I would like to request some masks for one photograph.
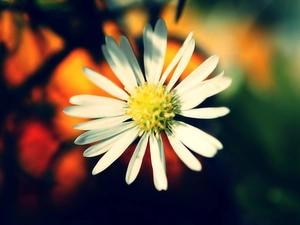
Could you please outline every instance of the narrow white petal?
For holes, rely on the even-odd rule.
[[[217,150],[222,148],[222,144],[216,139],[210,135],[193,126],[190,125],[182,122],[178,122],[177,124],[172,127],[173,128],[172,132],[174,133],[175,137],[179,139],[182,143],[195,152],[203,156],[208,157],[212,157],[216,154]]]
[[[165,190],[168,188],[164,188],[159,182],[157,177],[155,176],[153,180],[155,188],[159,191]]]
[[[190,109],[195,107],[201,103],[207,98],[216,94],[217,94],[222,91],[229,87],[231,83],[231,78],[219,76],[203,82],[203,84],[198,87],[196,87],[188,92],[178,97],[181,103],[181,110]]]
[[[154,30],[154,32],[152,36],[152,63],[151,67],[153,68],[152,70],[152,74],[153,78],[151,81],[156,84],[159,80],[162,73],[165,57],[167,45],[167,28],[165,23],[163,19],[159,19],[156,24]]]
[[[159,145],[157,139],[153,136],[155,135],[151,135],[150,138],[150,153],[153,171],[154,183],[157,189],[160,190],[166,190],[167,188],[167,180],[166,173],[164,169],[163,164],[161,160],[160,153]]]
[[[94,168],[92,172],[93,175],[97,174],[101,172],[111,165],[117,158],[119,158],[128,147],[137,137],[140,130],[136,127],[127,131],[126,130],[126,135],[122,136],[108,152],[100,159]]]
[[[82,106],[71,106],[64,109],[63,112],[68,115],[73,117],[82,118],[89,118],[110,117],[122,115],[126,114],[124,108],[120,107],[111,106],[93,105],[84,105]]]
[[[116,99],[107,97],[84,94],[82,95],[77,95],[70,98],[70,102],[71,104],[80,105],[112,105],[124,107],[126,106],[126,103],[123,101]]]
[[[129,129],[133,127],[135,123],[131,122],[124,122],[126,123],[122,123],[112,128],[108,129],[102,128],[104,129],[96,129],[85,132],[76,138],[75,143],[75,144],[79,145],[83,145],[91,143],[102,140],[108,138],[112,137]]]
[[[165,154],[163,144],[161,137],[160,135],[159,138],[157,140],[159,151],[160,158],[163,166],[164,171],[166,172],[166,165]],[[153,174],[153,176],[154,180],[153,178],[155,188],[160,191],[162,190],[166,190],[167,188],[167,187],[162,185],[159,181],[159,178],[157,178],[156,174]]]
[[[177,64],[185,51],[185,50],[188,46],[188,44],[193,37],[193,32],[190,32],[183,44],[172,60],[171,62],[166,69],[162,75],[160,80],[159,83],[161,86],[164,83],[170,73]]]
[[[200,129],[197,128],[193,126],[183,122],[179,122],[179,125],[180,123],[183,127],[187,126],[186,127],[185,129],[189,129],[191,132],[195,132],[195,134],[202,137],[206,140],[213,144],[217,149],[222,149],[223,147],[222,143],[219,140],[205,132]]]
[[[212,56],[206,60],[199,66],[189,75],[181,82],[177,85],[174,89],[178,95],[180,95],[188,90],[192,86],[197,86],[206,78],[211,74],[218,64],[219,58],[217,55],[214,55]]]
[[[77,124],[72,128],[79,130],[84,130],[103,129],[107,129],[116,126],[126,120],[132,117],[128,116],[129,115],[120,115],[122,116],[110,117],[106,117],[98,119],[96,119],[85,122],[78,124]]]
[[[149,135],[145,133],[144,133],[135,149],[134,153],[132,156],[127,169],[126,176],[126,182],[127,184],[131,184],[136,178],[139,172],[143,159],[146,149],[149,137]]]
[[[126,132],[122,132],[124,133],[118,134],[110,138],[103,140],[97,144],[95,144],[88,148],[84,151],[83,156],[88,157],[92,157],[100,155],[106,152],[121,138],[125,135],[126,135]]]
[[[111,149],[114,144],[118,139],[117,139],[112,143],[109,144],[109,146],[107,142],[105,146],[104,147],[104,143],[100,143],[92,146],[85,150],[83,154],[84,157],[93,157],[98,156],[105,153],[109,150]],[[103,144],[103,145],[99,145],[102,144]]]
[[[181,93],[179,93],[175,90],[176,88],[174,90],[179,97],[179,99],[181,102],[181,109],[183,110],[192,108],[196,106],[190,107],[188,102],[192,102],[190,104],[193,105],[197,103],[197,105],[204,101],[206,99],[205,95],[206,97],[205,91],[207,91],[208,90],[210,85],[214,85],[211,83],[214,83],[219,82],[224,73],[224,71],[216,76],[210,79],[205,81],[201,81],[198,85],[194,85],[194,84],[189,86],[189,89],[186,89],[185,92]],[[197,82],[195,81],[194,81],[195,83]],[[186,106],[187,104],[188,106],[188,107]]]
[[[202,81],[203,80],[195,80],[192,82],[191,82],[189,86],[185,86],[187,87],[182,91],[184,92],[178,92],[174,89],[176,91],[177,95],[181,95],[182,96],[187,95],[195,91],[201,87],[201,88],[208,84],[213,82],[220,81],[221,77],[223,77],[224,73],[224,71],[222,71],[222,72],[210,79]]]
[[[144,29],[143,33],[144,51],[144,62],[145,74],[147,82],[150,82],[151,80],[152,70],[153,68],[151,67],[152,61],[152,38],[153,32],[152,28],[150,24],[147,24]]]
[[[167,86],[167,90],[170,91],[181,75],[185,69],[189,62],[193,53],[195,46],[195,41],[193,37],[188,44],[188,45],[184,52],[182,57],[179,62],[179,63],[174,72],[170,81]]]
[[[84,73],[87,77],[89,79],[95,84],[102,89],[113,96],[120,99],[127,101],[129,96],[128,95],[125,91],[120,88],[106,77],[96,72],[89,68],[86,67],[82,69]]]
[[[163,165],[163,167],[166,173],[166,161],[164,147],[162,139],[160,135],[159,136],[157,140],[159,147],[161,161]]]
[[[226,107],[213,107],[211,108],[201,108],[186,110],[181,111],[180,114],[181,115],[186,117],[202,119],[210,119],[217,118],[223,116],[224,116],[229,113],[230,110]]]
[[[130,44],[128,40],[125,36],[122,36],[120,42],[120,46],[122,50],[126,56],[131,66],[137,81],[138,81],[139,84],[141,84],[145,81],[142,72],[135,55]]]
[[[196,171],[200,171],[202,168],[202,167],[198,159],[182,144],[178,139],[171,135],[169,135],[167,136],[171,145],[175,152],[182,161],[191,169]]]
[[[212,83],[207,86],[210,86],[206,88],[207,90],[206,94],[206,98],[210,97],[219,93],[223,91],[228,88],[231,84],[232,83],[232,79],[228,77],[221,77],[221,79],[217,82]]]
[[[130,92],[134,90],[134,89],[137,85],[135,76],[132,68],[128,61],[127,57],[125,55],[118,44],[117,43],[112,37],[108,36],[107,36],[105,40],[106,40],[106,48],[104,45],[102,48],[105,57],[111,68],[114,72],[115,74],[125,87],[125,89],[129,91]],[[109,56],[106,54],[109,53]]]

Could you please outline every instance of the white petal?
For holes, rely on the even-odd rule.
[[[152,36],[152,63],[151,67],[152,67],[151,77],[151,82],[155,83],[156,84],[159,80],[160,76],[161,76],[164,63],[167,45],[167,30],[166,25],[163,19],[159,19],[156,24],[155,27],[154,32]]]
[[[159,83],[161,86],[164,83],[170,73],[177,64],[185,51],[185,50],[188,46],[188,44],[192,38],[193,34],[193,32],[190,32],[183,44],[172,60],[171,62],[166,69],[162,75],[160,80]]]
[[[205,91],[207,92],[209,88],[208,86],[215,82],[219,82],[224,73],[224,71],[216,76],[210,79],[205,81],[201,81],[198,85],[191,85],[188,90],[184,90],[186,91],[182,93],[179,93],[175,90],[176,88],[174,90],[179,97],[179,99],[181,102],[181,110],[189,109],[194,107],[198,105],[206,99],[206,96]],[[194,106],[189,106],[192,105]]]
[[[126,123],[122,123],[112,128],[108,129],[102,128],[104,129],[96,129],[85,132],[76,138],[75,143],[75,144],[80,145],[88,144],[108,138],[112,137],[129,129],[133,127],[135,123],[131,122],[124,122]]]
[[[108,36],[107,36],[105,40],[106,40],[106,47],[102,45],[102,50],[105,57],[111,68],[114,72],[115,74],[125,87],[125,89],[129,91],[129,92],[133,91],[137,84],[135,76],[133,70],[130,65],[127,58],[116,42],[112,37]]]
[[[144,62],[145,74],[147,82],[150,82],[151,80],[152,70],[153,68],[151,67],[152,63],[152,44],[153,44],[152,40],[153,32],[152,28],[150,24],[147,24],[144,29],[143,33],[144,51]]]
[[[120,116],[112,117],[108,117],[97,119],[92,120],[78,124],[77,124],[72,128],[79,130],[84,130],[103,129],[107,129],[115,126],[132,117],[128,116],[129,115],[122,115]]]
[[[196,157],[181,143],[178,139],[171,135],[169,135],[167,136],[171,145],[175,152],[182,161],[191,169],[197,171],[199,171],[203,168],[202,167],[200,163]]]
[[[187,48],[186,48],[182,57],[180,61],[174,72],[170,81],[167,86],[167,90],[170,91],[181,75],[185,69],[189,62],[193,53],[195,46],[195,41],[193,37],[188,44]]]
[[[203,80],[211,74],[218,64],[219,58],[217,55],[214,55],[212,56],[206,60],[199,66],[189,75],[181,82],[177,85],[174,89],[178,95],[180,95],[190,89],[190,87],[198,86]]]
[[[106,77],[96,72],[89,68],[85,67],[83,70],[84,74],[95,84],[102,89],[113,96],[114,96],[117,98],[127,101],[129,96],[128,95],[125,91],[120,88]]]
[[[146,149],[149,137],[146,133],[144,133],[135,149],[134,153],[132,156],[127,169],[126,176],[126,180],[127,184],[131,184],[136,178],[140,169],[142,162]]]
[[[179,122],[182,126],[186,126],[188,127],[186,128],[191,130],[191,132],[196,132],[199,137],[201,136],[206,140],[213,144],[218,150],[222,149],[223,147],[222,143],[217,139],[211,135],[191,125],[187,124],[183,122]],[[195,131],[192,131],[193,130]]]
[[[161,162],[162,162],[164,171],[166,172],[166,165],[165,154],[163,144],[161,137],[160,135],[157,140],[159,151]],[[160,183],[158,178],[157,177],[155,173],[154,175],[154,184],[157,190],[162,191],[160,190],[165,190],[168,188],[165,186],[161,185],[161,183]]]
[[[118,137],[118,138],[111,143],[110,144],[106,143],[107,144],[105,147],[104,145],[105,144],[101,142],[101,143],[94,145],[85,150],[83,154],[84,157],[93,157],[98,156],[105,153],[112,148],[112,147],[117,140],[118,140],[119,136]],[[99,144],[103,144],[103,145],[102,145]]]
[[[222,149],[223,147],[222,143],[219,140],[205,132],[200,129],[197,128],[191,125],[187,124],[183,122],[179,122],[183,127],[186,126],[185,130],[186,129],[188,129],[193,133],[194,131],[196,136],[197,135],[202,137],[206,140],[213,144],[217,149]]]
[[[135,55],[130,44],[128,40],[125,36],[122,36],[120,42],[120,46],[122,50],[126,56],[130,64],[135,75],[136,79],[140,85],[141,84],[145,81],[145,80]]]
[[[150,138],[150,153],[152,165],[153,172],[154,182],[155,185],[158,190],[166,190],[167,188],[167,179],[166,175],[160,155],[159,145],[157,139],[153,136],[155,135],[151,135]]]
[[[92,157],[97,156],[106,152],[121,138],[125,135],[126,135],[126,132],[124,132],[115,136],[101,141],[100,143],[93,145],[84,151],[83,156],[88,157]]]
[[[224,74],[224,71],[222,71],[222,72],[212,78],[207,80],[201,81],[194,80],[187,88],[186,90],[185,88],[183,93],[180,93],[176,92],[178,96],[179,95],[183,96],[185,95],[194,92],[192,91],[196,91],[200,88],[202,88],[207,85],[214,82],[220,82]]]
[[[163,142],[161,136],[159,136],[157,140],[158,142],[160,154],[161,161],[163,165],[163,167],[166,173],[166,161],[164,147]]]
[[[206,86],[209,86],[207,87],[206,88],[207,92],[206,93],[206,98],[217,94],[228,88],[231,84],[232,83],[232,79],[228,77],[221,77],[219,81],[217,83],[217,81]]]
[[[120,157],[122,154],[128,147],[137,137],[140,130],[136,127],[127,131],[126,130],[126,135],[125,135],[117,141],[113,147],[100,159],[94,168],[92,172],[93,175],[100,173],[113,163],[116,159]]]
[[[202,119],[210,119],[217,118],[223,116],[224,116],[229,113],[230,110],[226,107],[213,107],[211,108],[201,108],[186,110],[181,111],[180,114],[181,115],[186,117]]]
[[[181,103],[181,110],[190,109],[194,107],[195,107],[201,103],[207,98],[216,94],[217,94],[222,91],[229,87],[231,83],[231,78],[218,76],[211,79],[203,82],[203,84],[199,86],[180,96],[179,95],[179,99]]]
[[[218,140],[206,133],[197,128],[182,122],[179,122],[171,128],[173,128],[172,132],[174,133],[174,134],[182,143],[195,152],[203,156],[208,157],[212,157],[216,154],[217,150],[222,148],[222,145]]]
[[[128,105],[123,101],[116,99],[107,97],[91,95],[83,94],[85,95],[77,95],[70,98],[70,102],[71,104],[80,105],[112,105],[124,107]]]
[[[168,189],[166,188],[164,188],[159,182],[157,177],[155,176],[154,175],[154,179],[153,182],[154,180],[154,184],[155,188],[159,191]]]
[[[63,112],[68,115],[73,117],[84,118],[93,118],[106,117],[110,117],[122,115],[126,114],[124,108],[120,107],[111,106],[93,105],[85,105],[81,106],[71,106],[64,109]]]

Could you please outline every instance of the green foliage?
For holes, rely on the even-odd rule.
[[[275,87],[271,90],[257,93],[250,89],[245,82],[241,84],[239,90],[228,105],[231,110],[230,114],[227,118],[224,127],[230,131],[224,136],[223,141],[227,151],[231,154],[235,179],[235,194],[239,205],[244,212],[246,217],[258,219],[263,224],[281,225],[282,224],[300,224],[300,197],[299,193],[300,187],[300,144],[299,140],[300,126],[300,94],[297,89],[297,85],[292,81],[292,68],[291,63],[288,58],[284,58],[279,54],[274,57],[273,72]]]

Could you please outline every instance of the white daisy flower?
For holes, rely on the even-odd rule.
[[[195,47],[195,41],[191,32],[165,71],[162,73],[167,43],[167,29],[163,19],[159,19],[154,29],[148,24],[144,29],[143,37],[144,47],[144,61],[145,75],[143,74],[127,38],[122,35],[119,46],[112,37],[106,37],[106,44],[102,49],[105,57],[112,70],[124,86],[123,90],[103,75],[88,68],[83,69],[86,76],[96,85],[116,98],[90,95],[78,95],[71,98],[69,103],[77,105],[65,108],[63,112],[70,116],[84,118],[95,118],[95,119],[75,125],[73,129],[88,130],[76,138],[75,143],[81,145],[96,143],[84,151],[83,155],[88,158],[104,154],[93,169],[92,174],[98,174],[108,167],[138,138],[138,143],[129,163],[126,174],[126,181],[129,185],[135,180],[140,169],[147,145],[149,144],[154,184],[157,190],[167,190],[166,165],[165,156],[161,133],[165,133],[172,147],[180,159],[191,169],[197,171],[201,171],[201,164],[190,150],[205,157],[213,157],[219,149],[222,149],[222,144],[217,139],[197,128],[182,121],[176,120],[176,115],[193,118],[204,119],[211,119],[226,115],[229,111],[227,107],[207,108],[195,108],[207,98],[224,90],[230,85],[231,79],[223,76],[223,72],[217,76],[208,80],[205,80],[216,67],[219,59],[216,55],[210,57],[181,82],[176,84],[179,78],[189,62]],[[175,68],[170,81],[166,82],[168,75]]]

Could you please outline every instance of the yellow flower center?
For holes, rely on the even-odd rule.
[[[140,128],[144,132],[150,132],[158,135],[161,131],[165,130],[169,130],[170,126],[174,123],[173,117],[178,113],[179,106],[179,102],[175,95],[171,92],[167,92],[165,86],[159,85],[155,85],[144,83],[142,86],[136,87],[134,92],[129,99],[127,103],[129,107],[126,112],[128,115],[132,116],[132,118]]]

